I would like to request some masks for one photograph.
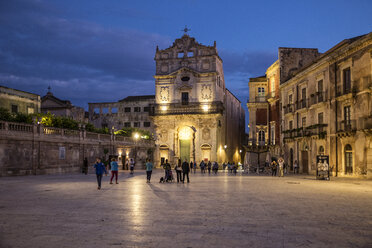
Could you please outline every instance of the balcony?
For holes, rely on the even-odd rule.
[[[294,104],[288,104],[282,108],[284,108],[284,114],[291,113],[295,112],[294,111]]]
[[[372,116],[368,116],[370,117],[362,117],[358,119],[358,130],[372,131]]]
[[[255,102],[266,102],[267,101],[266,96],[256,96],[255,98]]]
[[[310,101],[310,105],[312,105],[323,102],[327,101],[327,92],[325,91],[323,92],[316,92],[316,93],[311,95]]]
[[[329,125],[324,123],[318,123],[320,124],[316,124],[306,127],[307,133],[305,133],[305,136],[318,136],[319,138],[320,139],[324,139],[326,136],[327,134],[326,127]]]
[[[308,108],[309,106],[309,99],[303,99],[297,102],[296,101],[297,108],[295,109],[299,110],[304,108]]]
[[[351,132],[356,131],[356,120],[342,120],[344,121],[339,121],[337,124],[337,132]]]
[[[159,104],[155,104],[152,109],[151,107],[150,115],[154,116],[161,115],[172,115],[195,114],[222,114],[224,110],[223,102],[216,102],[204,103],[194,102],[196,103],[190,102],[186,105],[185,105],[181,103]]]
[[[255,139],[249,139],[248,142],[247,151],[250,152],[264,152],[268,150],[268,141],[258,141]]]

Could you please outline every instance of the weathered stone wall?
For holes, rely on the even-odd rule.
[[[91,167],[97,157],[108,159],[108,155],[115,155],[119,156],[119,164],[130,157],[136,159],[136,167],[142,169],[146,158],[152,154],[153,145],[153,141],[139,141],[135,142],[130,138],[119,136],[90,133],[83,131],[67,130],[43,127],[43,126],[4,122],[0,122],[0,176],[64,173],[69,172],[77,172],[81,171],[84,158],[88,159],[89,168]],[[108,153],[105,156],[104,149],[107,149]]]

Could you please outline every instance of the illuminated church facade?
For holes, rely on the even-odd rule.
[[[156,146],[154,155],[155,165],[160,166],[167,158],[173,165],[178,159],[190,161],[196,161],[198,165],[202,160],[221,163],[231,161],[236,163],[241,161],[242,149],[242,140],[245,134],[245,113],[240,101],[226,88],[223,69],[223,63],[217,52],[216,41],[213,46],[207,46],[200,44],[193,38],[185,33],[180,39],[176,39],[172,46],[163,50],[156,49],[155,59],[156,63],[155,86],[155,103],[152,109],[152,115],[155,132]]]

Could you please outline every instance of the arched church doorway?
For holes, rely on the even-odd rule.
[[[191,154],[190,149],[192,141],[193,134],[193,130],[189,127],[187,126],[183,126],[185,127],[180,128],[178,133],[179,141],[179,145],[180,157],[181,161],[188,160],[186,161],[190,162],[190,156]]]

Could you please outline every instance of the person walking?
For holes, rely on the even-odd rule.
[[[207,166],[208,170],[208,174],[210,175],[211,174],[211,170],[212,166],[211,161],[209,161]]]
[[[295,160],[294,165],[294,174],[298,174],[298,166],[299,168],[297,160]]]
[[[186,175],[187,177],[187,183],[191,182],[189,180],[189,164],[188,164],[186,159],[185,159],[182,165],[183,177],[182,181],[184,184],[185,178]]]
[[[181,183],[183,179],[182,178],[182,169],[181,160],[179,159],[177,164],[176,165],[175,169],[177,176],[177,182],[178,184],[181,180]]]
[[[196,168],[197,166],[195,160],[193,166],[194,171],[194,175],[196,172]]]
[[[86,176],[88,172],[88,160],[85,156],[83,163],[83,171],[82,171]]]
[[[107,172],[104,164],[102,163],[100,158],[96,158],[96,162],[93,167],[94,167],[96,171],[96,176],[97,178],[98,188],[96,189],[100,190],[101,188],[101,184],[103,173],[104,171],[107,176]]]
[[[217,174],[218,170],[218,166],[219,166],[217,162],[215,161],[213,165],[213,170],[214,174]]]
[[[130,161],[130,174],[132,174],[133,176],[134,172],[135,162],[133,158],[131,158]]]
[[[146,159],[146,165],[145,163],[147,178],[147,183],[150,183],[152,172],[153,168],[153,164],[152,164],[150,159]]]
[[[236,177],[237,171],[237,165],[235,165],[235,162],[233,162],[232,167],[233,172]]]
[[[115,158],[113,158],[111,164],[110,162],[111,168],[111,175],[110,184],[113,184],[112,181],[115,175],[115,180],[117,185],[118,183],[118,165]]]
[[[190,173],[192,173],[193,166],[193,162],[191,161],[189,165],[190,167],[189,166],[190,170]]]
[[[279,177],[283,177],[284,175],[284,160],[281,156],[278,161],[279,165]]]
[[[272,176],[276,176],[277,170],[277,163],[274,159],[271,164]]]

